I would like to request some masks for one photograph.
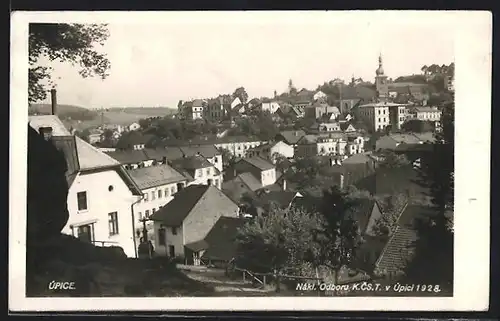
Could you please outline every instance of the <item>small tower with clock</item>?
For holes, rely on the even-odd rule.
[[[375,83],[376,87],[377,94],[379,101],[385,101],[388,97],[389,95],[388,90],[389,92],[387,79],[388,78],[384,73],[384,71],[382,61],[382,57],[380,54],[379,59],[379,66],[376,71]]]

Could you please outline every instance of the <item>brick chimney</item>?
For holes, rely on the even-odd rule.
[[[51,114],[53,115],[57,115],[57,96],[56,89],[52,88],[50,92],[51,92]]]

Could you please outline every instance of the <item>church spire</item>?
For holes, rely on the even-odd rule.
[[[379,76],[380,76],[384,75],[384,71],[382,61],[382,56],[380,52],[379,57],[379,66],[376,71],[376,75]]]

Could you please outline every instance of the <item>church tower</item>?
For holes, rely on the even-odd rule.
[[[389,94],[388,92],[389,90],[388,88],[387,77],[384,73],[384,71],[382,61],[382,57],[383,56],[379,55],[379,66],[376,71],[375,83],[376,87],[377,94],[379,101],[384,101],[388,98]]]

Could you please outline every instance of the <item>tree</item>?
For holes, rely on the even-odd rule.
[[[235,98],[239,98],[240,100],[243,104],[247,102],[248,98],[248,95],[244,87],[238,87],[234,92],[232,96]]]
[[[262,273],[271,272],[275,270],[279,273],[287,273],[303,274],[301,267],[304,262],[318,262],[314,258],[314,253],[320,252],[317,248],[318,244],[314,241],[313,233],[321,227],[321,217],[304,211],[304,210],[293,207],[289,209],[273,209],[265,216],[258,217],[246,224],[240,229],[236,238],[238,263],[239,267],[246,268],[253,271]]]
[[[32,103],[45,99],[47,94],[46,83],[51,84],[51,67],[43,66],[38,65],[39,59],[45,57],[52,61],[68,62],[74,65],[80,65],[79,73],[83,77],[98,76],[104,79],[108,76],[108,72],[110,68],[110,63],[105,54],[100,53],[94,49],[95,44],[103,45],[109,35],[106,25],[98,24],[72,24],[50,23],[29,23],[29,71],[28,78],[29,82],[28,91],[29,102]]]
[[[316,259],[335,270],[335,285],[339,280],[339,273],[342,267],[349,265],[354,259],[356,254],[356,250],[359,245],[359,231],[357,222],[353,216],[356,205],[356,201],[347,197],[347,193],[343,192],[336,186],[324,191],[320,214],[322,218],[322,226],[314,235],[315,240],[319,245],[319,252],[315,256]]]
[[[424,121],[416,119],[410,119],[405,122],[402,126],[402,130],[406,132],[413,132],[417,133],[428,132],[434,131],[435,127],[435,123],[430,121]]]
[[[227,168],[233,165],[235,160],[235,158],[233,154],[227,149],[223,148],[218,148],[218,149],[222,156],[223,167],[226,168]]]
[[[375,234],[379,236],[383,236],[388,237],[392,235],[394,231],[400,216],[408,201],[408,198],[405,194],[399,193],[392,195],[388,196],[381,205],[383,206],[382,211],[382,216],[376,220],[373,229]]]
[[[384,150],[380,152],[380,155],[382,159],[382,160],[379,165],[382,168],[397,168],[409,165],[410,163],[407,157],[403,154],[399,154],[399,155],[394,152],[390,150]]]
[[[443,109],[441,120],[442,126],[442,131],[436,134],[436,142],[433,146],[433,151],[422,158],[419,173],[420,178],[418,183],[428,189],[435,215],[427,221],[423,221],[418,228],[418,239],[414,247],[414,257],[408,264],[405,272],[409,281],[440,284],[449,290],[453,287],[453,213],[454,185],[454,103],[449,103]]]

